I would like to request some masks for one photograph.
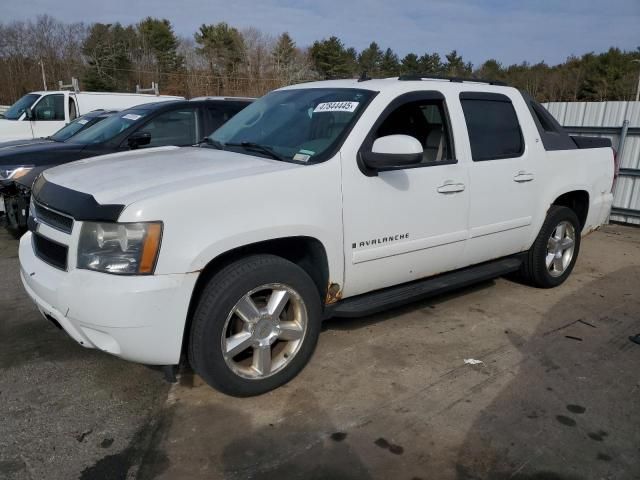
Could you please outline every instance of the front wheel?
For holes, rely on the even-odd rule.
[[[193,368],[205,381],[218,390],[233,396],[249,396],[261,394],[286,383],[298,374],[309,360],[315,348],[320,330],[321,310],[319,293],[313,281],[305,271],[293,263],[274,255],[255,255],[234,262],[223,269],[211,279],[204,289],[194,315],[189,346],[189,356]]]
[[[522,272],[526,281],[538,287],[549,288],[562,284],[568,277],[573,269],[579,253],[581,236],[581,230],[580,223],[574,211],[566,207],[553,205],[549,210],[543,225],[523,264]]]

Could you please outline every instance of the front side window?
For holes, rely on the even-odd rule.
[[[144,117],[148,114],[148,110],[138,109],[130,109],[111,116],[103,121],[84,130],[70,138],[69,141],[73,143],[86,144],[84,145],[103,143],[111,140],[119,134],[131,127],[144,121]]]
[[[261,98],[238,113],[209,137],[211,142],[225,148],[289,161],[305,163],[317,162],[325,160],[335,153],[357,119],[374,95],[373,91],[354,89],[324,88],[304,88],[272,92]],[[272,153],[265,155],[265,149]]]
[[[60,94],[53,94],[51,95],[45,95],[36,105],[33,110],[34,121],[65,121],[64,95]]]
[[[158,115],[141,128],[140,130],[151,134],[151,140],[147,147],[170,146],[183,146],[194,145],[199,141],[198,134],[198,111],[193,108],[167,112]]]
[[[2,115],[0,115],[0,118],[4,118],[10,120],[18,120],[22,116],[26,109],[32,107],[35,101],[39,99],[41,95],[35,94],[27,94],[22,97],[15,103]]]
[[[404,103],[390,112],[376,130],[373,140],[383,136],[398,134],[411,136],[417,139],[423,147],[423,164],[429,164],[435,162],[451,161],[453,157],[450,136],[443,102],[439,100],[418,100]]]
[[[507,96],[499,94],[483,93],[478,94],[463,92],[460,97],[469,136],[473,161],[481,161],[520,157],[524,151],[524,144],[518,119],[514,108],[510,100]]]

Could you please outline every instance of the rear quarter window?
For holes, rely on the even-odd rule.
[[[520,157],[524,151],[524,143],[521,130],[515,110],[509,98],[504,95],[488,93],[462,92],[460,97],[469,136],[473,161],[484,161]]]

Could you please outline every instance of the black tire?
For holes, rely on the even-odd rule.
[[[208,281],[202,292],[194,314],[189,343],[189,359],[192,367],[209,385],[222,392],[232,396],[243,397],[258,395],[279,387],[294,378],[310,360],[316,346],[321,326],[321,305],[320,296],[315,284],[308,274],[296,264],[275,255],[253,255],[235,261],[222,269]],[[265,378],[257,379],[246,379],[232,370],[224,359],[221,342],[227,319],[237,303],[245,294],[263,285],[273,283],[283,284],[296,291],[303,300],[307,315],[307,323],[306,332],[297,352],[281,370]]]
[[[574,211],[567,207],[552,205],[549,210],[544,223],[534,243],[527,253],[522,267],[521,274],[524,280],[531,285],[542,288],[553,288],[563,283],[571,273],[575,265],[580,250],[581,228],[579,220]],[[575,233],[574,251],[573,256],[569,264],[561,275],[552,277],[546,265],[547,246],[549,239],[557,226],[564,221],[569,222],[573,226]]]

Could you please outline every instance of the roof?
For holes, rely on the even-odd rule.
[[[416,80],[404,80],[399,77],[390,77],[392,78],[360,80],[356,79],[332,80],[309,82],[284,87],[278,90],[300,89],[309,88],[341,88],[362,89],[380,92],[387,92],[402,93],[433,88],[443,92],[448,91],[455,93],[462,91],[497,92],[503,92],[507,89],[516,90],[515,88],[502,85],[495,85],[480,81],[475,81],[471,79],[463,81],[453,81],[443,78],[424,78]]]
[[[199,97],[195,97],[189,100],[192,101],[202,101],[209,100],[224,101],[247,102],[252,102],[257,99],[254,97],[245,97],[237,96],[239,97],[225,96],[201,96]]]
[[[204,99],[182,100],[174,100],[146,103],[130,107],[122,111],[131,110],[157,110],[170,109],[182,106],[193,106],[194,104],[200,104],[204,106],[208,105],[212,105],[229,102],[233,97],[225,97],[222,99],[216,99],[210,98]],[[232,99],[235,101],[250,102],[246,99]]]

